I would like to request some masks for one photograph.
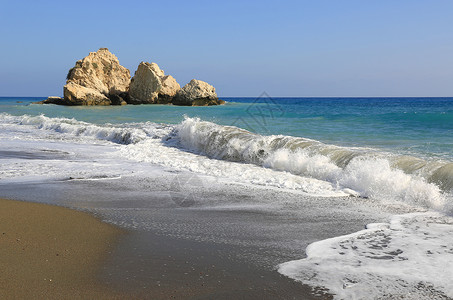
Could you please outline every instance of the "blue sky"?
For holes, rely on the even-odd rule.
[[[182,85],[195,78],[209,82],[215,86],[220,96],[258,96],[264,91],[273,96],[453,96],[453,1],[426,0],[370,1],[331,0],[303,1],[123,1],[40,1],[0,0],[0,96],[36,96],[61,95],[67,72],[75,62],[101,47],[108,47],[133,74],[141,61],[155,62]]]

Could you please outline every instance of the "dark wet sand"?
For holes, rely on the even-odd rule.
[[[103,270],[103,276],[108,283],[116,287],[117,291],[142,298],[147,296],[151,299],[332,299],[328,296],[316,297],[311,294],[311,288],[281,275],[276,271],[256,266],[241,259],[238,247],[159,236],[153,233],[144,231],[134,231],[122,239]]]
[[[0,200],[0,299],[7,299],[148,299],[327,299],[331,297],[313,297],[310,288],[285,277],[274,271],[259,267],[238,258],[240,255],[238,247],[160,236],[148,231],[135,231],[127,232],[102,222],[88,214],[56,206],[16,201]]]

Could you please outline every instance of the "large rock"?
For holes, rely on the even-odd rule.
[[[170,103],[175,95],[180,90],[180,86],[173,77],[169,75],[165,76],[164,71],[160,69],[156,63],[141,62],[138,67],[131,81],[129,92],[130,97],[129,102],[133,104],[143,104]]]
[[[226,102],[217,98],[218,97],[213,86],[203,81],[192,79],[189,83],[184,86],[175,96],[172,103],[176,105],[195,106],[206,106],[223,104]]]
[[[69,70],[67,77],[67,83],[64,87],[64,100],[72,105],[99,105],[122,104],[127,97],[128,89],[130,82],[130,71],[126,68],[120,65],[117,57],[105,48],[101,48],[96,52],[92,52],[86,57],[76,62],[75,67]]]

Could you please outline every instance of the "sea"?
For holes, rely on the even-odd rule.
[[[315,295],[332,294],[335,299],[453,299],[453,98],[278,98],[265,94],[250,98],[224,98],[226,105],[205,107],[188,107],[165,105],[135,105],[98,107],[43,105],[33,103],[46,99],[38,97],[0,97],[0,197],[57,204],[96,213],[106,221],[133,230],[148,230],[173,237],[243,247],[242,258],[271,269],[312,288]]]

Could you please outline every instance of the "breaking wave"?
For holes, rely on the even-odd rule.
[[[62,133],[61,137],[78,137],[111,142],[122,145],[134,145],[139,150],[151,147],[157,142],[163,147],[170,147],[179,151],[187,151],[227,162],[237,162],[245,164],[253,164],[257,166],[294,175],[300,178],[311,178],[326,182],[338,190],[357,196],[402,202],[445,211],[452,211],[451,196],[453,189],[453,162],[435,160],[429,161],[414,157],[382,152],[368,148],[350,148],[330,145],[311,139],[280,135],[262,136],[237,127],[220,125],[195,118],[187,118],[178,125],[158,124],[150,122],[114,124],[96,124],[65,118],[50,118],[43,115],[35,116],[24,115],[16,117],[3,112],[0,116],[0,123],[8,125],[25,125],[49,132]],[[183,161],[189,170],[193,169],[194,161]],[[156,155],[151,148],[145,150],[146,155]],[[164,155],[157,163],[172,158]]]
[[[330,182],[341,188],[348,188],[356,192],[357,196],[390,199],[437,209],[444,209],[446,205],[445,195],[453,190],[453,163],[437,161],[426,161],[415,157],[386,153],[367,148],[348,148],[325,144],[318,141],[304,138],[280,135],[264,136],[231,126],[224,126],[194,118],[186,118],[177,128],[177,136],[182,147],[194,152],[216,159],[255,164],[264,167],[287,172],[297,175],[310,177]]]
[[[2,123],[22,125],[30,125],[43,130],[47,130],[70,135],[97,139],[125,145],[134,144],[149,138],[159,138],[168,133],[168,126],[163,125],[157,126],[157,124],[149,122],[144,123],[110,124],[94,124],[73,119],[63,118],[50,118],[43,115],[33,116],[26,115],[18,116],[14,116],[4,113],[0,113],[0,120]]]

